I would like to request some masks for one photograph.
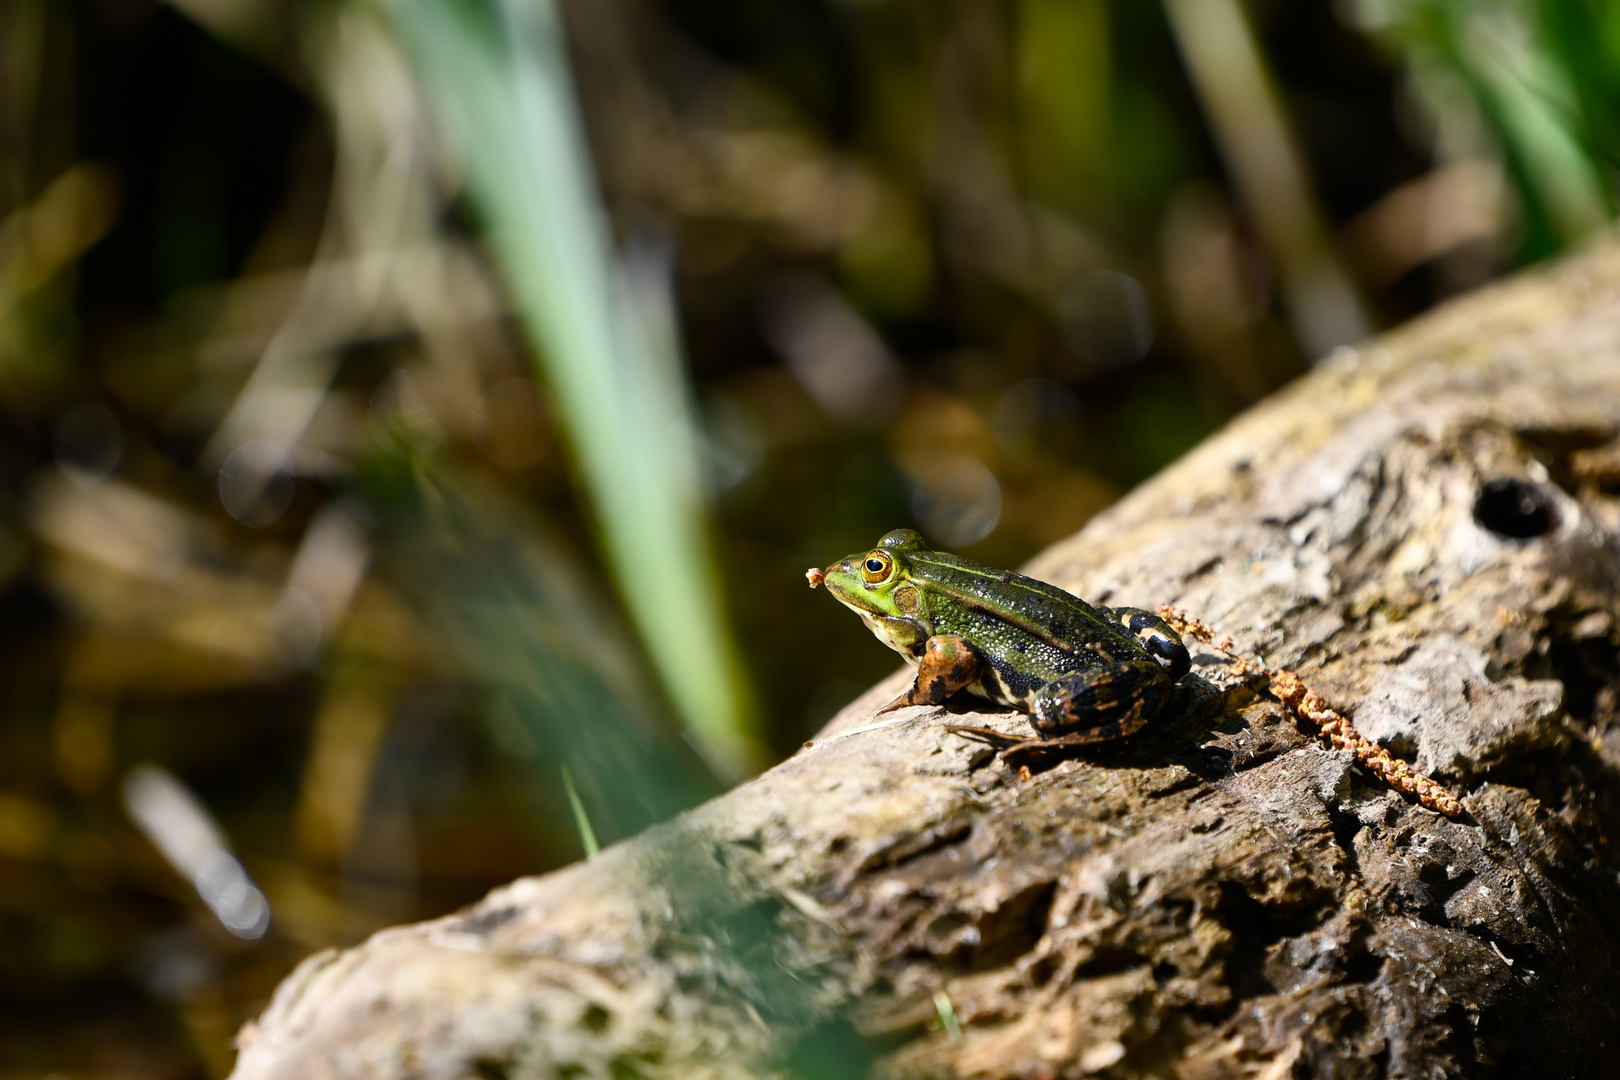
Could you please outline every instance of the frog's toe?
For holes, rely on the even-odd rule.
[[[872,714],[874,718],[897,710],[901,708],[920,703],[913,700],[914,688],[909,688],[878,709]]]
[[[942,729],[951,733],[977,738],[998,746],[1004,749],[1030,742],[1041,741],[1027,736],[1022,736],[983,726],[947,724]]]
[[[1100,744],[1117,740],[1129,733],[1115,730],[1074,732],[1055,737],[1027,739],[1004,747],[998,752],[1004,761],[1014,762],[1019,756]]]

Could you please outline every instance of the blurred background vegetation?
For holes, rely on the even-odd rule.
[[[983,561],[1015,566],[1330,350],[1575,241],[1613,216],[1620,137],[1620,3],[1586,0],[562,0],[3,0],[0,20],[0,1077],[193,1078],[228,1072],[231,1035],[302,955],[469,902],[497,883],[576,860],[780,759],[895,661],[801,575],[903,524]]]

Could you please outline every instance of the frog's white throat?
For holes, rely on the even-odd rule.
[[[915,628],[907,627],[903,621],[877,615],[845,601],[847,607],[856,612],[865,624],[880,641],[903,656],[909,665],[916,666],[920,660],[918,636]]]

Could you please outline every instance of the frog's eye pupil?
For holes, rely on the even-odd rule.
[[[876,574],[881,573],[884,569],[884,565],[881,559],[873,558],[866,561],[866,569],[872,573]]]

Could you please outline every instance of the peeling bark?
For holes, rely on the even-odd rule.
[[[813,748],[675,822],[561,872],[510,884],[464,912],[306,960],[245,1037],[235,1077],[723,1077],[856,1074],[868,1058],[877,1074],[900,1077],[1436,1077],[1617,1075],[1620,999],[1608,987],[1620,953],[1620,723],[1620,634],[1620,246],[1611,240],[1557,267],[1484,291],[1330,361],[1246,415],[1034,564],[1032,572],[1102,604],[1186,607],[1274,666],[1296,669],[1365,732],[1463,795],[1470,816],[1448,821],[1369,779],[1345,752],[1322,749],[1274,700],[1238,692],[1222,658],[1201,650],[1170,714],[1125,744],[1050,761],[1024,782],[981,744],[943,731],[944,710],[906,708],[893,726],[836,739],[903,687],[898,673],[846,709]],[[952,721],[1028,732],[1024,717],[951,706]]]

